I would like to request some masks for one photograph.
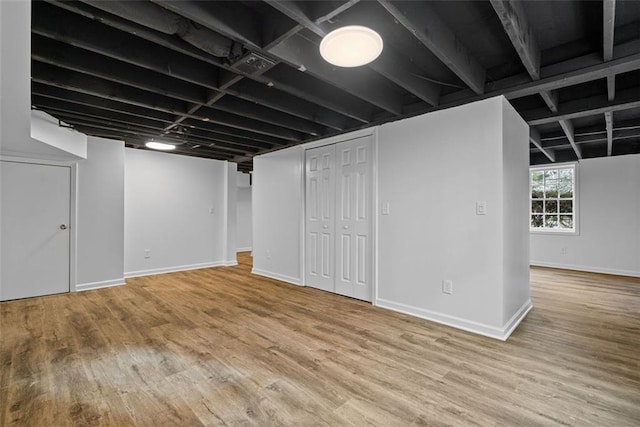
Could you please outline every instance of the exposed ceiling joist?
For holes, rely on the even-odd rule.
[[[615,24],[615,12],[616,0],[603,0],[603,60],[606,62],[610,61],[613,57],[614,36]],[[615,75],[609,75],[607,78],[608,100],[613,100],[615,96]]]
[[[431,105],[437,105],[440,91],[440,87],[436,84],[418,77],[424,73],[413,63],[409,60],[400,56],[390,49],[386,49],[378,59],[367,66],[374,70],[399,86]],[[319,23],[310,19],[300,7],[299,4],[292,1],[288,1],[266,0],[270,5],[320,37],[324,37],[327,33],[326,29]],[[273,47],[271,51],[277,50],[279,47]]]
[[[612,112],[640,108],[640,93],[634,89],[628,89],[628,90],[620,92],[614,101],[608,101],[606,94],[588,98],[571,101],[561,104],[557,113],[550,113],[545,109],[540,109],[522,112],[522,116],[530,126],[556,122],[563,120],[568,120],[602,114],[606,112]]]
[[[607,156],[611,156],[613,148],[613,112],[607,111],[609,112],[605,112],[606,131],[607,135]]]
[[[405,2],[401,4],[385,0],[377,0],[381,5],[402,25],[445,64],[477,94],[483,94],[485,83],[485,70],[470,51],[463,44],[456,35],[438,15],[434,8],[426,2]]]
[[[535,128],[531,127],[529,130],[529,139],[532,144],[552,162],[555,162],[555,156],[554,152],[550,150],[543,147],[541,141],[540,134]]]
[[[559,123],[564,132],[576,155],[578,159],[582,159],[582,155],[581,151],[579,147],[576,143],[574,137],[574,128],[572,122],[569,120],[560,120]]]

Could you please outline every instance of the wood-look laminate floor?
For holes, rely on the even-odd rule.
[[[402,426],[411,425],[507,425],[640,426],[640,281],[636,279],[547,269],[531,269],[534,309],[506,343],[381,309],[362,302],[251,275],[249,255],[241,254],[239,267],[217,268],[131,279],[121,287],[1,303],[1,334],[0,425],[45,426],[137,425],[152,426],[249,425],[356,425]]]

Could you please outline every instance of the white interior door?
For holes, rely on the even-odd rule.
[[[334,255],[335,205],[335,146],[325,146],[306,151],[306,275],[306,284],[313,287],[328,291],[334,292]]]
[[[372,208],[372,168],[371,137],[364,137],[336,144],[336,174],[337,178],[336,187],[336,256],[335,293],[367,301],[372,301],[372,222],[371,218]]]
[[[368,301],[372,300],[373,253],[372,232],[372,199],[373,193],[372,180],[373,170],[372,147],[372,138],[369,136],[308,150],[306,154],[306,285],[347,296]]]
[[[1,161],[1,205],[2,209],[1,228],[2,234],[0,300],[8,300],[66,292],[70,291],[70,234],[69,230],[70,212],[71,167]]]

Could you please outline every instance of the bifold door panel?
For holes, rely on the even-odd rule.
[[[306,151],[306,285],[363,300],[372,301],[372,261],[373,257],[372,232],[372,150],[371,137],[364,137]]]

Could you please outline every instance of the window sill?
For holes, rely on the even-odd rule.
[[[530,230],[529,232],[530,234],[539,235],[549,235],[570,236],[578,236],[579,234],[580,233],[576,230],[570,231],[560,231],[546,230]]]

